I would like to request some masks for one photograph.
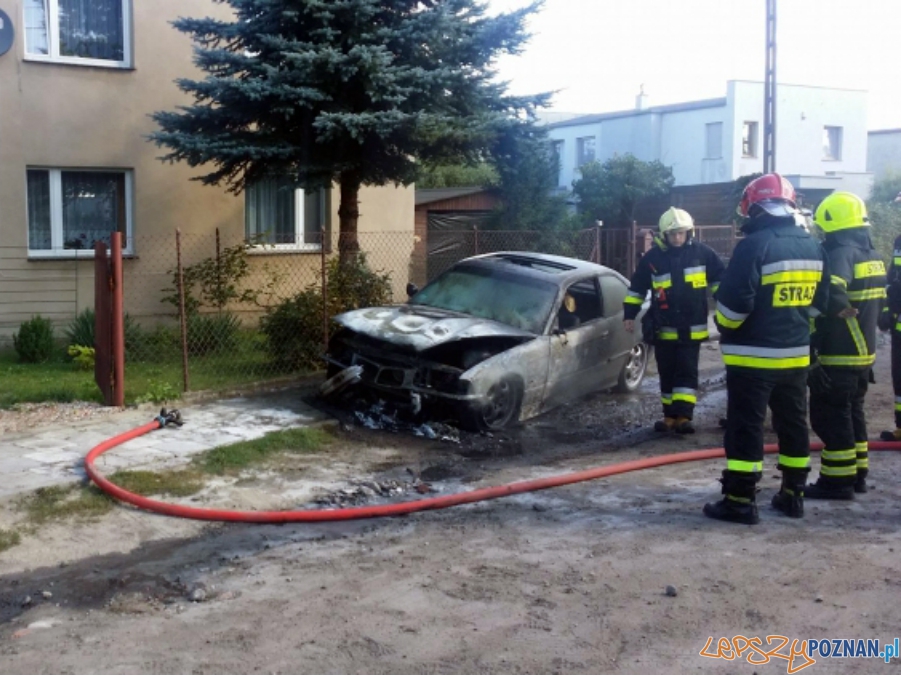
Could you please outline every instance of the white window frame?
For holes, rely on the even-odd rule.
[[[758,144],[759,126],[757,121],[744,121],[742,128],[742,158],[756,158],[758,155]],[[749,152],[745,153],[744,142],[744,134],[746,127],[748,130],[748,138]]]
[[[824,125],[823,130],[825,139],[829,139],[829,153],[827,153],[827,145],[824,143],[823,161],[841,161],[843,148],[843,127],[834,125]],[[833,148],[831,143],[832,139],[831,130],[835,130],[835,138],[837,147]]]
[[[256,254],[293,252],[321,252],[323,242],[305,242],[305,192],[301,187],[294,190],[294,200],[295,216],[294,223],[295,243],[276,244],[268,243],[250,244],[249,253]],[[319,189],[320,196],[319,205],[319,220],[325,227],[320,229],[321,233],[324,229],[324,236],[328,236],[327,189]],[[244,205],[246,213],[247,205],[246,198]],[[245,239],[248,234],[245,229]]]
[[[51,226],[51,249],[31,249],[29,244],[28,259],[90,259],[94,258],[94,249],[68,249],[64,247],[62,179],[62,172],[67,171],[83,173],[120,173],[125,175],[125,205],[126,245],[122,250],[123,255],[134,255],[133,212],[133,173],[132,169],[68,167],[64,168],[40,166],[28,166],[27,171],[49,171],[50,208]],[[26,210],[26,234],[30,236],[30,217],[28,213],[27,184],[26,180],[25,198]]]
[[[24,2],[21,15],[22,19],[22,27],[24,59],[28,61],[124,69],[131,69],[133,60],[132,47],[133,24],[132,19],[132,0],[112,0],[122,2],[123,42],[123,61],[116,61],[66,56],[60,55],[59,44],[59,9],[58,0],[44,0],[46,11],[48,54],[29,53],[25,37],[26,27]]]
[[[717,122],[705,123],[705,154],[704,159],[711,160],[723,159],[723,122]],[[711,132],[716,129],[719,131],[718,138],[718,148],[711,147],[713,144],[711,142]],[[713,154],[716,149],[719,151],[718,154]]]

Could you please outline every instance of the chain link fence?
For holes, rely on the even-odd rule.
[[[134,237],[124,263],[124,292],[127,400],[133,400],[138,393],[151,400],[172,398],[187,390],[221,390],[261,382],[275,382],[324,367],[321,358],[331,327],[329,318],[347,309],[404,302],[408,281],[422,286],[461,259],[473,255],[501,251],[531,251],[567,256],[602,263],[628,276],[652,242],[655,229],[636,226],[626,229],[594,228],[573,232],[467,230],[442,234],[441,247],[434,247],[410,231],[358,233],[359,252],[348,265],[339,265],[337,236],[326,236],[307,233],[305,245],[250,245],[239,236],[180,234]],[[7,336],[35,313],[52,319],[65,343],[93,345],[93,260],[28,260],[26,251],[8,247],[0,250],[0,286],[5,290],[0,321]],[[698,227],[696,236],[727,259],[736,241],[733,226]]]

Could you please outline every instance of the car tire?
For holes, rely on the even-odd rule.
[[[461,412],[461,424],[465,430],[475,432],[495,432],[503,430],[518,422],[523,395],[523,386],[519,379],[508,375],[489,386],[485,401],[466,404]]]
[[[639,341],[631,350],[620,372],[617,384],[614,388],[616,392],[623,393],[630,393],[636,391],[640,386],[647,370],[648,363],[650,358],[651,346],[643,341]]]

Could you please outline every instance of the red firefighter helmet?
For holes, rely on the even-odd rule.
[[[748,183],[743,192],[742,197],[737,209],[738,214],[745,218],[750,216],[751,207],[756,205],[772,216],[792,216],[798,212],[795,200],[795,190],[790,182],[777,173],[763,175]]]

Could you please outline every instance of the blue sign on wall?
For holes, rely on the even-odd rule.
[[[4,11],[0,10],[0,56],[6,53],[12,47],[14,39],[14,28],[12,22],[9,17]]]

